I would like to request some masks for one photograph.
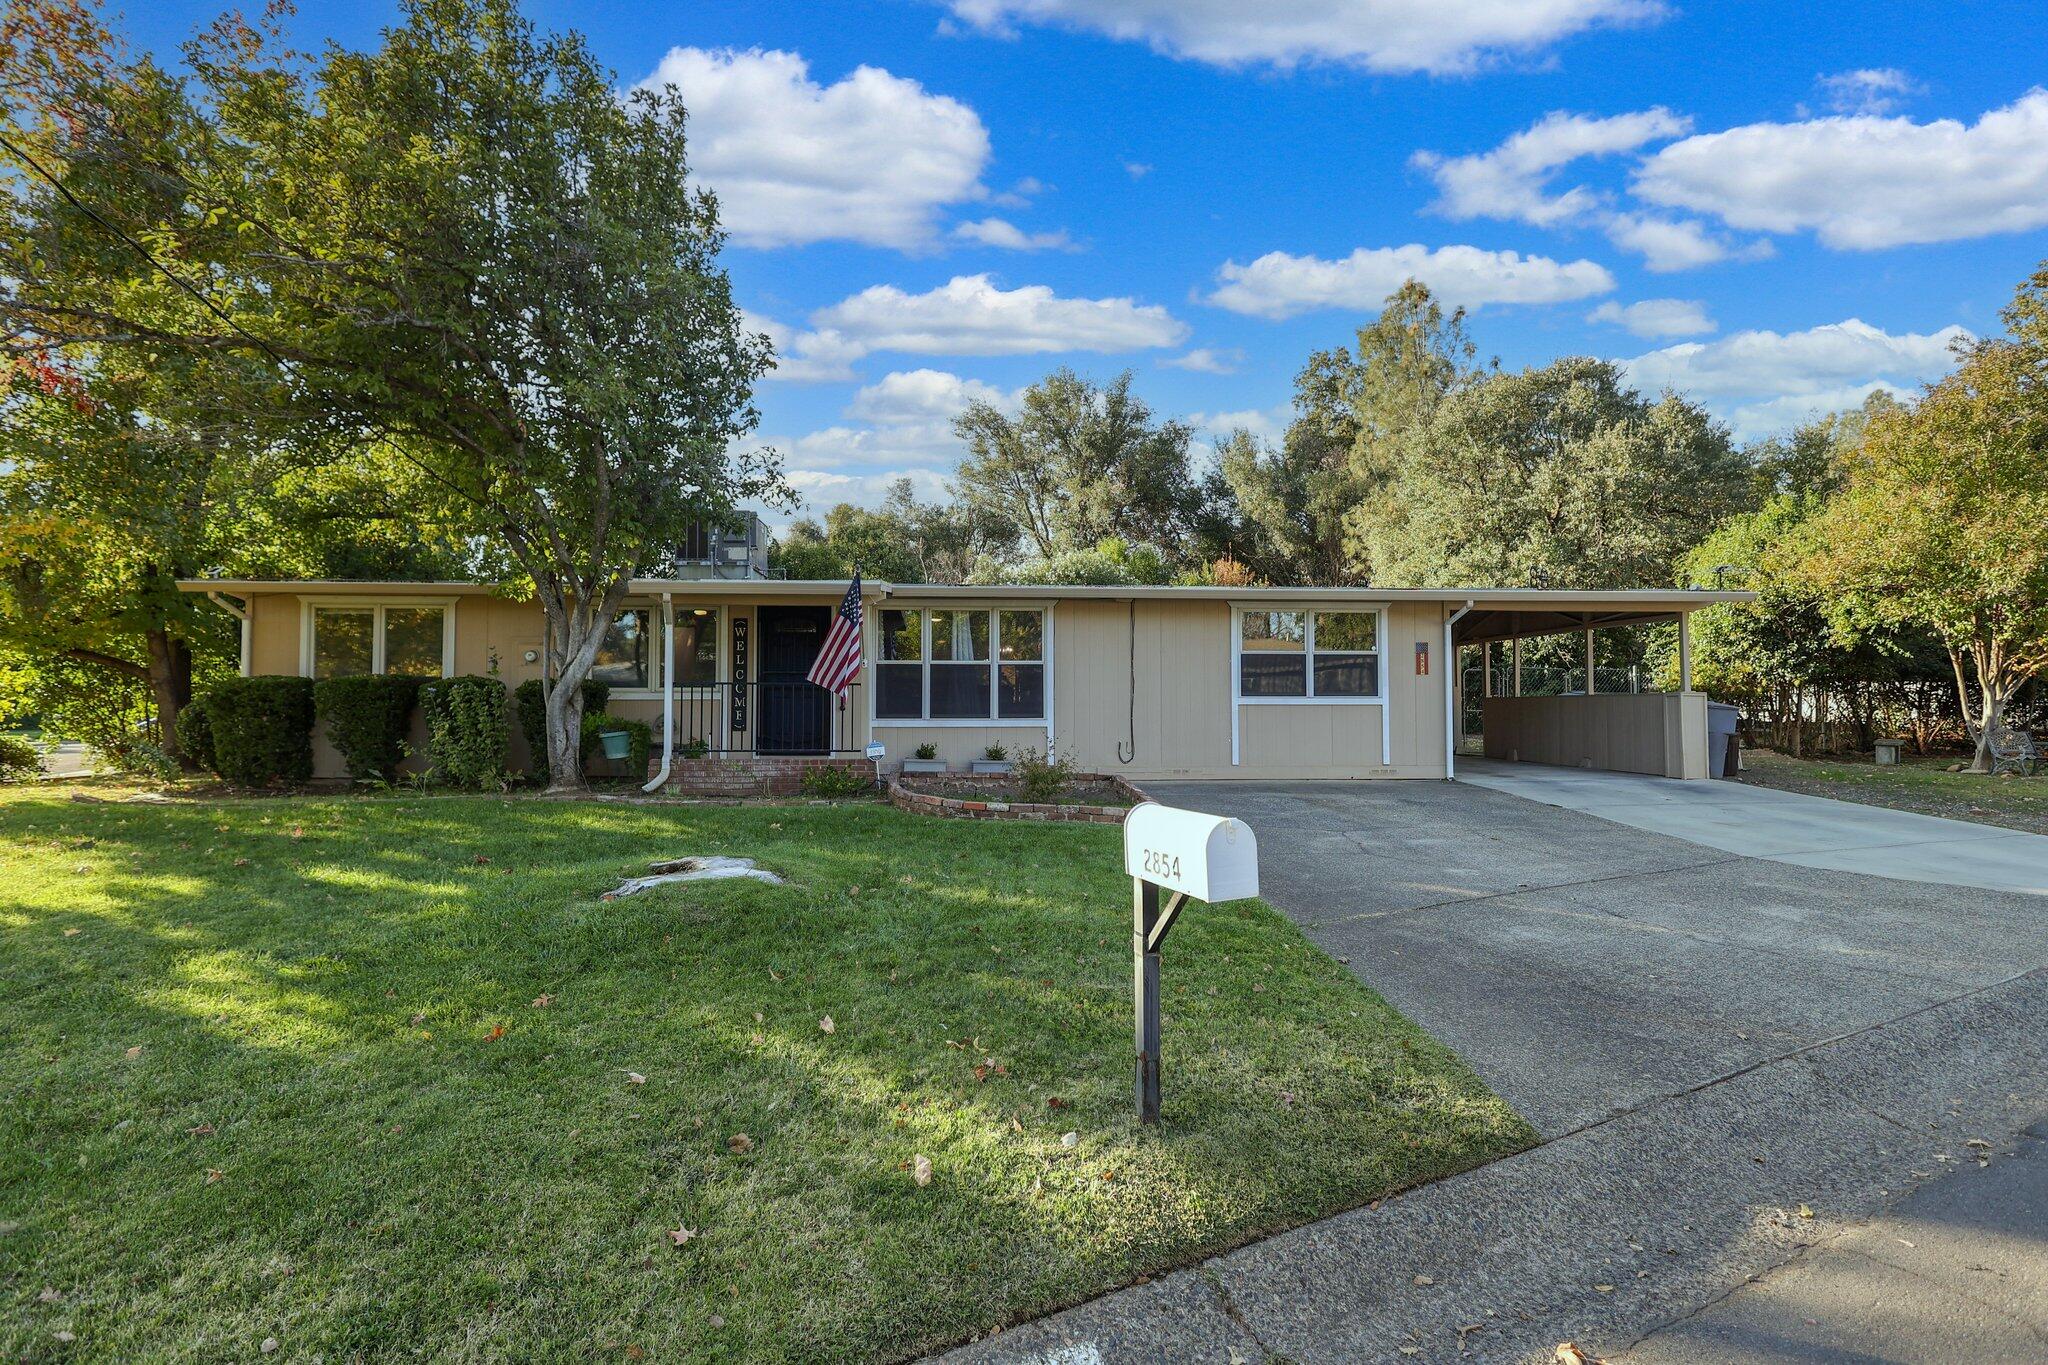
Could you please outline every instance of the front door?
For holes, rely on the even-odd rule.
[[[828,752],[830,740],[830,693],[807,680],[831,622],[831,609],[824,606],[763,606],[758,609],[759,696],[757,710],[757,753],[820,754]]]

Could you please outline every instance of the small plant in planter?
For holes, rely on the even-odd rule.
[[[990,775],[999,776],[1009,774],[1012,769],[1006,749],[1000,745],[991,745],[985,749],[982,758],[972,761],[970,765],[971,772],[976,775]]]
[[[947,764],[938,758],[938,751],[936,743],[928,742],[918,746],[914,752],[914,757],[904,760],[902,767],[903,772],[909,774],[944,774],[947,770]]]
[[[699,736],[693,736],[681,746],[680,753],[683,758],[691,760],[701,759],[707,756],[709,751],[708,741]]]

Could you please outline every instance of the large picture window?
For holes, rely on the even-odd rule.
[[[617,615],[607,627],[588,674],[591,680],[603,683],[615,690],[646,690],[651,687],[649,637],[652,614],[648,609],[629,609]]]
[[[875,667],[877,719],[951,721],[1042,720],[1045,715],[1045,618],[1041,609],[975,608],[890,608],[879,613],[880,641]]]
[[[1245,700],[1281,699],[1380,700],[1379,618],[1377,611],[1245,610],[1239,614],[1238,696]]]
[[[316,679],[374,674],[438,677],[447,675],[449,608],[445,605],[348,603],[311,606],[307,620],[306,660],[309,674]]]
[[[675,641],[674,662],[677,687],[703,687],[717,683],[718,612],[711,608],[678,608],[675,614]]]

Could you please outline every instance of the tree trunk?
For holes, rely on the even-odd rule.
[[[177,732],[178,716],[191,699],[191,651],[188,643],[158,626],[145,631],[147,654],[147,678],[157,721],[159,745],[170,755],[191,766],[180,748]]]
[[[622,603],[629,578],[621,577],[613,581],[598,598],[568,596],[557,587],[544,586],[541,595],[547,630],[552,677],[545,706],[549,793],[579,793],[589,790],[582,759],[582,689],[608,625]]]

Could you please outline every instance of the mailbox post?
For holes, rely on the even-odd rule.
[[[1146,802],[1134,808],[1123,823],[1127,871],[1133,880],[1133,949],[1137,1111],[1140,1123],[1157,1123],[1160,1109],[1161,987],[1161,946],[1189,899],[1216,902],[1255,896],[1258,892],[1256,839],[1249,827],[1238,820]]]

